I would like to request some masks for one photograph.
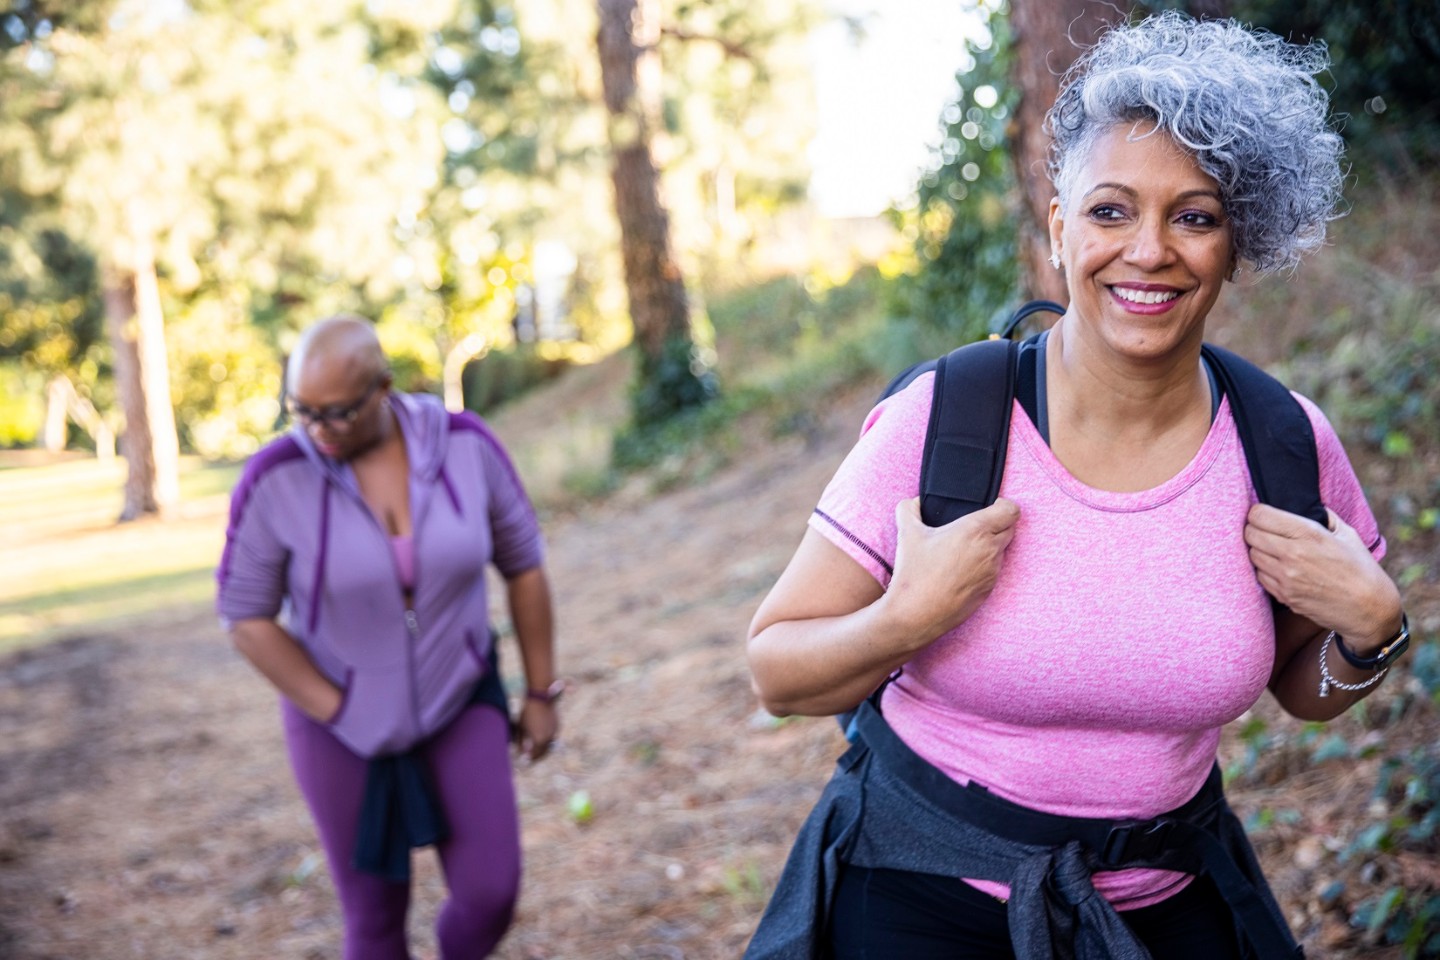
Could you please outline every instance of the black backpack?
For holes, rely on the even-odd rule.
[[[1064,313],[1064,308],[1052,301],[1030,301],[1016,311],[1000,334],[956,348],[944,356],[916,364],[897,375],[881,395],[881,400],[904,388],[925,372],[935,370],[931,413],[924,445],[920,486],[922,518],[927,525],[940,526],[995,502],[1003,475],[1011,413],[1015,396],[1020,345],[1009,337],[1022,320],[1037,312]],[[1303,408],[1284,385],[1242,357],[1206,343],[1201,350],[1230,404],[1258,500],[1326,525],[1327,515],[1320,496],[1318,458],[1312,426]]]
[[[1011,413],[1014,407],[1021,345],[1009,337],[1024,319],[1037,312],[1065,313],[1063,307],[1051,301],[1030,301],[1014,312],[1002,331],[986,340],[966,344],[941,357],[917,363],[898,374],[882,392],[880,400],[902,390],[925,372],[935,371],[931,411],[923,449],[920,485],[921,519],[929,526],[941,526],[989,505],[997,498],[1004,470]],[[1258,500],[1326,525],[1328,520],[1319,489],[1318,455],[1313,430],[1304,409],[1285,386],[1252,363],[1226,350],[1205,343],[1201,350],[1230,406]],[[853,710],[837,716],[842,728],[848,728]]]

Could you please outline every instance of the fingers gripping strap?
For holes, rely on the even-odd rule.
[[[921,517],[928,526],[940,526],[995,502],[1003,473],[1015,387],[1016,344],[1005,339],[972,343],[951,352],[937,363],[929,427],[923,452],[921,479]]]
[[[1259,368],[1229,351],[1206,344],[1202,349],[1230,401],[1231,409],[1259,501],[1327,525],[1328,518],[1320,497],[1318,456],[1313,429],[1303,408],[1286,387]]]

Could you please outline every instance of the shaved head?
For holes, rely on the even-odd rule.
[[[363,386],[388,373],[388,365],[373,325],[357,315],[341,314],[321,320],[304,330],[289,361],[286,378],[293,391],[300,391],[304,382],[319,380],[327,386]]]

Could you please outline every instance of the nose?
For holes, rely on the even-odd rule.
[[[328,441],[333,439],[333,434],[328,428],[328,423],[322,419],[316,419],[306,423],[306,430],[308,434],[312,439],[320,441]]]
[[[1151,270],[1157,269],[1167,263],[1171,255],[1171,251],[1164,223],[1146,219],[1137,225],[1125,251],[1125,259],[1130,263],[1142,269]]]

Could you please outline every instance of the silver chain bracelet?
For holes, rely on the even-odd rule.
[[[1319,662],[1319,666],[1321,677],[1318,693],[1319,697],[1324,698],[1329,696],[1331,687],[1346,691],[1356,691],[1365,689],[1380,681],[1388,671],[1388,667],[1382,669],[1371,678],[1361,683],[1344,683],[1333,678],[1328,669],[1327,658],[1329,649],[1336,636],[1336,632],[1332,630],[1327,636],[1322,646]]]

